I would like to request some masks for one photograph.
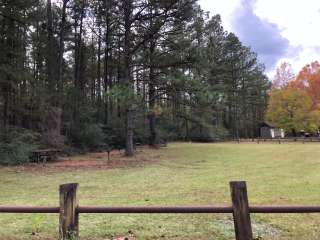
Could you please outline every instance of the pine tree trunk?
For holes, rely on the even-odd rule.
[[[125,154],[128,156],[133,156],[134,154],[133,136],[133,114],[131,109],[127,109],[126,112],[126,116],[125,114],[126,120],[126,145]]]
[[[130,46],[131,26],[132,4],[132,0],[125,0],[124,7],[124,16],[125,28],[124,51],[124,77],[123,79],[125,84],[128,88],[132,89],[131,76],[131,59],[132,57],[130,51]],[[133,113],[131,107],[131,103],[127,103],[126,111],[125,113],[126,117],[125,115],[126,122],[125,120],[126,138],[126,150],[125,152],[127,156],[133,156],[134,154],[133,137]]]
[[[59,98],[59,104],[57,105],[61,105],[62,104],[63,88],[63,64],[64,44],[64,39],[66,20],[66,12],[67,2],[70,0],[63,0],[62,13],[61,23],[60,27],[59,40],[59,53],[58,72],[58,81],[57,86]]]
[[[155,80],[154,69],[151,65],[150,69],[149,82],[149,106],[150,112],[148,117],[149,119],[149,124],[150,136],[149,143],[151,146],[155,146],[157,143],[156,121],[155,106],[155,89],[154,82]]]
[[[151,146],[155,146],[157,143],[156,119],[155,107],[156,99],[156,91],[155,84],[156,86],[155,66],[154,68],[155,63],[155,59],[156,41],[154,37],[152,36],[149,41],[149,62],[150,66],[149,69],[149,90],[148,94],[149,100],[149,108],[150,110],[148,118],[149,118],[149,128],[150,132],[149,143]],[[153,17],[150,17],[150,29],[154,28],[154,21]],[[150,3],[149,11],[150,15],[152,15],[153,9],[152,5]],[[155,10],[157,14],[157,9],[155,9]]]
[[[94,67],[95,65],[95,52],[94,39],[92,35],[91,53],[91,85],[90,83],[91,99],[92,104],[94,107],[95,103],[96,95],[95,96],[96,90],[96,86],[95,88],[96,82],[96,75]]]
[[[101,34],[100,19],[97,21],[99,21],[98,25],[99,31],[98,43],[97,58],[97,94],[98,108],[98,112],[100,112],[101,105],[101,38]],[[100,117],[100,113],[98,114]]]
[[[55,64],[54,55],[54,43],[53,28],[52,9],[51,0],[47,0],[47,30],[48,34],[47,39],[47,56],[46,54],[47,60],[46,64],[48,79],[48,88],[49,94],[53,94],[54,96],[55,90],[55,83],[56,85],[55,78],[55,73],[54,68]],[[52,99],[51,100],[54,105],[55,101],[56,100]],[[53,97],[52,95],[51,98]]]
[[[77,33],[77,21],[75,21],[75,40],[76,44],[75,49],[75,69],[74,84],[75,92],[73,102],[74,100],[73,107],[73,123],[76,129],[77,128],[79,127],[80,119],[80,106],[81,96],[83,95],[81,91],[82,90],[81,81],[81,77],[82,65],[81,67],[82,61],[82,46],[83,22],[85,7],[85,0],[82,0],[82,5],[80,15],[79,33]]]

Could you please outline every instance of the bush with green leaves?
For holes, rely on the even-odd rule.
[[[207,124],[203,124],[205,125],[197,126],[191,129],[189,134],[189,138],[191,141],[202,142],[208,142],[219,141],[223,140],[227,138],[229,134],[227,130],[220,126],[215,127]]]
[[[98,150],[104,147],[105,143],[106,136],[105,135],[102,128],[102,125],[93,123],[86,123],[76,128],[71,129],[71,138],[72,144],[76,147],[86,151],[87,150]]]
[[[0,134],[0,164],[7,165],[14,165],[28,163],[30,159],[31,152],[38,148],[40,139],[40,135],[35,132],[21,128],[7,128],[9,129],[2,130]]]

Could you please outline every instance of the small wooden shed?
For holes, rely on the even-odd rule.
[[[284,130],[279,128],[277,128],[273,126],[269,123],[267,122],[263,122],[260,126],[260,137],[263,138],[283,138],[285,137]]]

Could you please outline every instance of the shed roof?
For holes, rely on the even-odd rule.
[[[264,127],[275,128],[271,123],[267,122],[262,122],[260,125],[260,127]]]

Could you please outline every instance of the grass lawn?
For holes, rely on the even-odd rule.
[[[66,169],[46,171],[46,167],[33,171],[19,167],[0,167],[0,205],[21,205],[58,206],[58,186],[63,183],[78,182],[80,186],[78,196],[81,205],[189,205],[230,204],[229,180],[243,180],[247,181],[250,204],[320,204],[320,143],[288,143],[284,144],[266,143],[259,144],[249,143],[229,143],[207,144],[174,143],[160,150],[142,149],[136,158],[152,159],[150,163],[144,161],[142,166],[102,169],[92,168]],[[80,239],[111,239],[127,235],[130,231],[136,239],[234,239],[232,218],[230,214],[154,215],[124,214],[120,215],[110,214],[81,214],[80,219]],[[264,239],[320,239],[320,214],[253,214],[252,219],[255,236]],[[57,239],[58,225],[58,215],[8,214],[0,214],[0,240],[23,239]],[[116,161],[122,161],[118,155]],[[107,161],[105,157],[98,161]]]

